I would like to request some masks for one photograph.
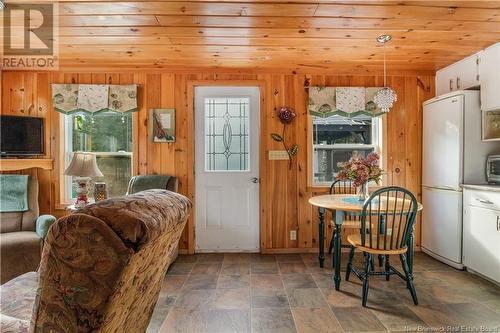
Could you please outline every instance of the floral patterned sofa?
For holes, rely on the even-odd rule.
[[[162,281],[177,246],[191,208],[191,203],[186,197],[166,190],[149,190],[123,197],[110,199],[93,204],[78,212],[59,219],[49,230],[43,251],[41,265],[38,272],[28,272],[0,286],[0,332],[144,332],[147,327],[160,291]]]

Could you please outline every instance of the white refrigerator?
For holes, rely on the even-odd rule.
[[[423,102],[423,146],[422,203],[424,208],[422,212],[422,234],[421,245],[422,251],[455,268],[462,269],[462,184],[486,184],[485,165],[487,156],[495,151],[496,143],[481,141],[481,117],[479,91],[457,91]]]

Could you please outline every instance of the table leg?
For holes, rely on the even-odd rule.
[[[319,231],[318,235],[319,239],[319,258],[320,268],[323,268],[324,266],[325,255],[324,254],[324,242],[325,224],[325,220],[324,222],[325,216],[325,210],[324,208],[320,208],[318,209],[319,215]]]
[[[335,250],[334,255],[334,277],[335,289],[339,291],[341,279],[340,277],[341,263],[341,239],[342,235],[341,232],[341,228],[344,218],[344,211],[337,210],[335,214],[335,223],[334,246]]]

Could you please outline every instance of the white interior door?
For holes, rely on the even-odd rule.
[[[210,87],[195,87],[195,168],[196,190],[196,227],[195,231],[196,251],[200,252],[229,251],[259,251],[259,119],[260,95],[258,87]]]

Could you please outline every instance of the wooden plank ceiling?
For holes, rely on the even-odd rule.
[[[386,48],[389,71],[434,71],[500,40],[500,1],[317,1],[295,0],[291,1],[263,0],[131,1],[84,1],[60,0],[59,11],[60,58],[62,67],[103,68],[172,67],[197,68],[204,67],[258,69],[281,68],[299,72],[322,71],[370,72],[382,70],[383,51],[374,38],[385,33],[393,35],[393,40]]]

